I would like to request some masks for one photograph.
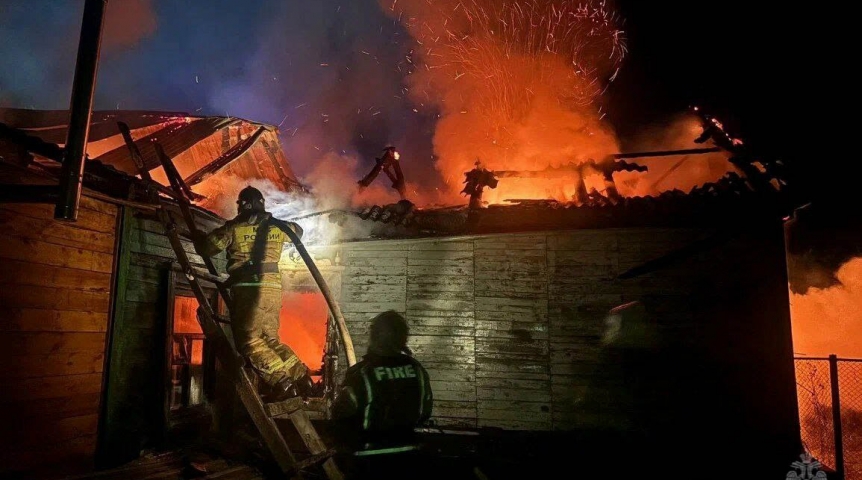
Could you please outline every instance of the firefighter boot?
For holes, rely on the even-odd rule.
[[[297,384],[287,377],[285,377],[272,386],[272,392],[271,397],[267,399],[269,401],[278,402],[299,396],[299,390]]]
[[[324,385],[322,381],[314,382],[307,373],[295,381],[296,389],[299,395],[306,399],[312,397],[317,398],[323,396]]]

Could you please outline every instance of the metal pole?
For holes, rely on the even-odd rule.
[[[722,151],[722,149],[717,147],[709,147],[707,148],[700,148],[676,150],[638,152],[622,153],[618,153],[611,155],[612,158],[617,159],[646,158],[669,156],[687,155],[696,154],[702,154]]]
[[[831,399],[833,418],[834,446],[835,454],[835,466],[837,478],[841,480],[845,479],[845,473],[843,441],[843,436],[841,420],[839,386],[838,367],[837,355],[833,354],[829,356]]]
[[[85,166],[86,150],[92,113],[92,108],[100,51],[104,15],[107,0],[86,0],[84,10],[70,104],[70,116],[59,186],[59,197],[55,209],[54,218],[58,220],[71,221],[77,220]]]

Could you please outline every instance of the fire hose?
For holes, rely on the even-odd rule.
[[[349,366],[353,366],[356,362],[356,357],[353,343],[339,305],[335,302],[330,290],[322,275],[297,234],[290,227],[279,225],[280,229],[289,237],[297,251],[302,258],[324,297],[332,315],[335,319],[345,350],[345,352]]]

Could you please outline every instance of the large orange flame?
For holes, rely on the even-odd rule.
[[[836,275],[840,283],[829,288],[809,288],[805,294],[791,293],[792,330],[794,350],[797,354],[820,357],[835,354],[841,357],[862,358],[862,258],[854,258],[841,266]]]
[[[322,294],[285,291],[282,297],[279,334],[281,341],[292,348],[299,358],[312,370],[321,369],[324,350],[328,312],[328,307]]]

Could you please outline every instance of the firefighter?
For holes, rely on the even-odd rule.
[[[332,418],[340,427],[342,448],[353,457],[353,464],[360,478],[401,478],[411,471],[415,473],[418,450],[414,429],[427,421],[431,416],[433,399],[428,373],[407,347],[408,327],[404,317],[393,311],[385,311],[371,321],[368,351],[362,360],[347,370],[332,405]]]
[[[375,166],[367,175],[357,182],[361,191],[370,185],[382,171],[388,176],[392,183],[392,187],[398,192],[402,200],[406,199],[406,186],[404,176],[400,164],[400,155],[394,146],[389,146],[384,149],[381,157],[375,159]]]
[[[486,169],[480,160],[476,160],[474,169],[465,173],[465,186],[461,193],[470,196],[469,207],[472,211],[483,207],[482,199],[483,191],[485,187],[496,188],[498,184],[498,180],[492,171]]]
[[[319,395],[320,386],[312,381],[309,370],[288,346],[280,342],[278,334],[282,295],[282,286],[278,263],[284,247],[290,240],[285,231],[289,229],[301,238],[303,231],[298,224],[285,222],[275,218],[265,210],[265,199],[260,191],[248,185],[238,196],[238,215],[210,233],[204,240],[203,255],[211,256],[223,250],[227,252],[227,267],[232,303],[229,307],[232,331],[236,347],[271,392],[272,400],[277,401],[296,396],[308,397]]]

